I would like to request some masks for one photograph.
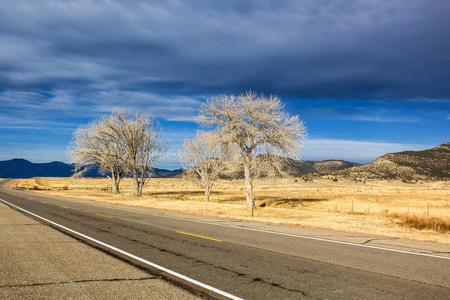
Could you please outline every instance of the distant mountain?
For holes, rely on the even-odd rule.
[[[5,178],[19,178],[42,177],[70,177],[73,172],[73,166],[62,162],[38,163],[33,163],[28,161],[24,159],[11,159],[13,160],[0,161],[0,177]]]
[[[302,176],[307,174],[314,173],[323,175],[346,169],[357,166],[360,166],[360,164],[352,162],[341,160],[334,160],[312,161],[307,161],[291,160],[290,165],[291,170],[290,172],[292,176]]]
[[[38,163],[33,163],[23,159],[11,159],[13,160],[0,161],[0,178],[20,178],[43,177],[68,177],[72,176],[74,168],[74,164],[67,164],[62,162]],[[182,169],[174,170],[170,170],[155,168],[153,169],[154,177],[170,177],[181,173]],[[100,173],[98,168],[91,168],[83,177],[106,177]]]
[[[183,169],[168,170],[166,169],[153,168],[153,173],[152,177],[162,178],[165,177],[174,177],[180,175],[183,171]]]
[[[300,177],[306,175],[310,175],[314,176],[330,174],[336,171],[342,170],[356,166],[360,166],[360,164],[352,162],[341,160],[334,160],[312,161],[296,160],[288,158],[284,163],[283,167],[289,176]],[[223,178],[244,178],[244,173],[242,169],[232,171],[228,169],[220,175]],[[257,155],[256,159],[257,163],[259,158]]]
[[[289,160],[286,167],[289,168],[290,175],[298,177],[309,174],[314,175],[337,175],[354,178],[404,179],[450,179],[450,143],[447,142],[434,148],[421,151],[406,151],[395,153],[389,153],[382,156],[370,163],[362,165],[348,161],[338,160],[311,161]],[[23,159],[14,159],[6,161],[0,161],[0,178],[19,178],[42,177],[72,177],[74,165],[61,162],[39,163],[32,163]],[[153,168],[154,177],[172,177],[180,175],[183,169],[171,170]],[[83,177],[104,177],[97,168],[91,168]],[[243,177],[242,172],[238,172],[235,177]]]
[[[434,148],[421,151],[406,151],[386,154],[378,158],[371,163],[351,168],[336,173],[338,174],[351,177],[368,178],[397,179],[450,179],[450,143],[447,142]]]

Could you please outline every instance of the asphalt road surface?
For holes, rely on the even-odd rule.
[[[250,299],[297,299],[302,298],[363,299],[450,299],[450,261],[448,257],[418,255],[373,248],[359,247],[350,244],[336,243],[262,231],[248,230],[231,226],[223,226],[218,223],[198,222],[181,218],[172,217],[147,209],[102,205],[87,201],[66,200],[8,191],[2,182],[0,194],[1,199],[64,226],[139,257],[241,298]],[[191,287],[196,286],[166,274],[170,278]],[[139,261],[125,257],[130,262],[140,265]],[[150,272],[159,272],[149,266]]]

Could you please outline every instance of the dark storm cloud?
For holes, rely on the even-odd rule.
[[[118,1],[3,1],[0,7],[0,88],[8,90],[32,90],[47,91],[62,90],[82,92],[105,90],[129,90],[165,94],[186,94],[199,95],[238,92],[249,88],[292,98],[393,99],[422,98],[448,99],[450,94],[450,28],[448,18],[450,14],[450,2],[437,0],[381,1],[317,1],[154,1],[150,2]]]

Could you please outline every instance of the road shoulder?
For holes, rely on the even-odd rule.
[[[66,235],[36,221],[0,203],[0,260],[2,267],[0,274],[0,298],[5,299],[43,298],[50,299],[146,299],[150,298],[165,299],[195,299],[196,297],[184,290],[167,282],[159,277],[150,274],[76,240]]]

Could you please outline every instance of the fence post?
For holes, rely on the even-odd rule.
[[[429,200],[427,203],[427,217],[429,217],[429,207],[430,209]]]

